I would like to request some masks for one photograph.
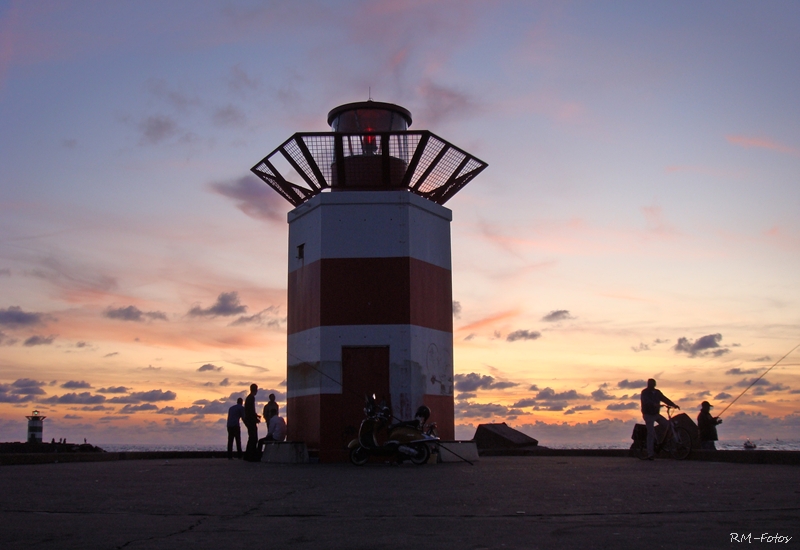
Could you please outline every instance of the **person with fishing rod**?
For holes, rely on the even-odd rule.
[[[714,417],[710,414],[710,410],[713,406],[707,401],[701,402],[701,411],[697,418],[698,429],[701,446],[701,450],[716,451],[715,443],[718,439],[716,426],[722,423],[722,419],[718,417]]]
[[[681,409],[665,396],[661,391],[656,389],[656,379],[648,379],[646,388],[641,393],[641,410],[647,430],[647,460],[654,460],[654,449],[656,438],[656,433],[654,425],[657,422],[659,426],[666,427],[668,422],[660,413],[660,407],[662,402],[673,408]]]

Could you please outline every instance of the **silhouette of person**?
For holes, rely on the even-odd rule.
[[[647,448],[648,460],[654,460],[654,449],[656,438],[656,434],[654,425],[656,422],[660,426],[666,427],[667,421],[660,413],[660,407],[662,402],[674,408],[681,409],[659,391],[656,388],[656,379],[648,379],[646,388],[641,393],[641,410],[647,430]]]
[[[244,460],[251,461],[259,461],[257,446],[258,438],[258,431],[257,424],[260,423],[260,416],[256,414],[255,401],[255,397],[258,391],[258,386],[252,383],[250,387],[250,392],[245,400],[245,415],[243,420],[248,432],[248,439],[244,457]]]
[[[702,450],[716,451],[715,443],[718,439],[716,426],[722,423],[721,419],[714,417],[710,414],[710,408],[714,407],[707,401],[701,402],[701,411],[697,418],[699,436]]]
[[[276,410],[271,410],[272,415],[269,420],[268,425],[268,437],[273,441],[281,442],[285,440],[286,436],[286,425],[285,421],[282,417],[281,418]]]
[[[232,450],[234,439],[237,447],[237,458],[242,459],[241,430],[239,420],[245,418],[245,410],[242,398],[237,398],[237,404],[229,407],[227,422],[227,434],[228,432],[227,449],[228,459],[232,461],[233,455]]]
[[[271,419],[272,415],[270,411],[274,410],[276,415],[279,413],[279,407],[275,399],[276,399],[275,394],[271,393],[269,396],[269,401],[265,405],[263,411],[263,419]]]
[[[286,436],[286,424],[283,418],[280,417],[274,408],[269,411],[271,416],[268,421],[268,433],[266,437],[259,440],[258,443],[258,449],[260,453],[267,442],[281,442],[285,440]]]

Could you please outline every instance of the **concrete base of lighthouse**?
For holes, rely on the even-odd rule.
[[[452,338],[452,289],[450,265],[450,210],[406,191],[351,191],[320,194],[290,213],[287,404],[289,439],[305,442],[310,449],[318,449],[321,461],[346,458],[346,444],[355,437],[363,416],[364,396],[369,393],[388,403],[397,419],[410,420],[420,405],[428,405],[444,439],[454,438]]]

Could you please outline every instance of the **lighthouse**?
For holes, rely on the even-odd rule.
[[[39,410],[33,410],[31,415],[25,416],[28,420],[27,441],[30,443],[42,443],[43,433],[43,422],[46,417],[45,416],[41,416]]]
[[[427,405],[443,439],[454,439],[452,281],[450,227],[452,212],[443,205],[488,165],[429,131],[411,131],[412,113],[399,105],[370,101],[345,104],[330,110],[327,120],[332,132],[295,134],[254,166],[251,171],[296,207],[288,213],[289,232],[287,322],[287,413],[289,438],[318,451],[321,462],[345,459],[347,443],[355,437],[363,416],[364,396],[374,394],[388,405],[398,420],[410,420],[419,406]]]

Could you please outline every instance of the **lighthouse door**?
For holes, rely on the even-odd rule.
[[[391,401],[389,377],[389,346],[370,346],[368,347],[342,347],[342,384],[343,388],[342,397],[343,402],[342,411],[342,440],[345,445],[357,435],[360,424],[364,417],[364,396],[375,394],[377,403],[384,399],[391,408]]]

